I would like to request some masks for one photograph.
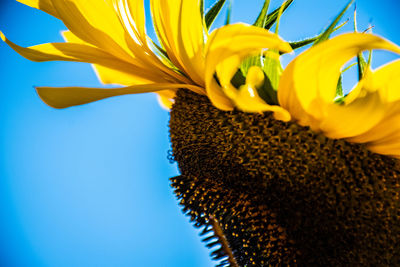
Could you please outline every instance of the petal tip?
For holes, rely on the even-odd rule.
[[[6,42],[6,38],[2,31],[0,31],[0,37],[2,41]]]

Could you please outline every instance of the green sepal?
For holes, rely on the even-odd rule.
[[[204,21],[204,0],[200,0],[200,10],[201,16],[203,19]]]
[[[246,76],[248,71],[251,66],[255,66],[262,67],[262,63],[263,57],[261,52],[261,50],[259,55],[247,57],[247,58],[243,60],[240,66],[240,69],[242,73]]]
[[[278,8],[269,14],[267,16],[267,13],[270,1],[269,0],[265,0],[264,4],[256,20],[253,25],[254,26],[263,28],[270,29],[275,22],[279,19],[281,14],[287,9],[294,0],[290,0],[286,1]],[[263,62],[264,58],[261,53],[258,55],[249,57],[244,60],[241,65],[240,68],[243,74],[247,76],[248,69],[252,66],[258,66],[263,68]]]
[[[334,20],[329,26],[323,33],[320,38],[317,39],[314,43],[314,45],[316,45],[324,41],[328,40],[331,34],[333,33],[336,26],[345,13],[348,9],[354,2],[356,0],[351,0],[347,5],[337,16]]]
[[[151,41],[151,45],[153,45],[155,49],[157,54],[161,57],[168,60],[169,61],[170,61],[169,57],[165,49],[164,49],[152,40]]]
[[[321,38],[324,33],[325,32],[323,32],[318,35],[314,37],[309,38],[299,41],[289,42],[293,50],[300,48],[313,43],[320,38]],[[348,23],[348,20],[347,20],[335,28],[333,31],[334,32],[341,28],[346,24]]]
[[[282,13],[292,4],[294,0],[288,0],[283,3],[281,7],[279,7],[269,14],[268,14],[264,24],[264,28],[269,30],[277,20],[279,15],[280,10],[282,7]]]
[[[229,0],[229,3],[227,9],[226,18],[225,25],[229,25],[231,20],[232,8],[232,1],[234,0]]]
[[[279,52],[277,51],[268,51],[264,58],[263,67],[262,67],[265,74],[268,76],[272,86],[273,90],[277,91],[279,83],[280,77],[282,75],[283,71],[280,60],[279,61]],[[276,57],[278,57],[278,59],[272,56],[269,56],[268,53],[272,53],[277,54]]]
[[[265,73],[264,74],[264,81],[263,85],[259,88],[257,88],[258,95],[268,104],[271,105],[279,105],[277,94],[277,90],[275,90],[274,85],[273,86],[274,81],[270,79],[272,78]]]
[[[337,86],[336,91],[336,95],[334,99],[334,103],[339,104],[344,104],[345,97],[343,91],[343,86],[342,82],[343,78],[342,75],[340,75]]]
[[[368,65],[364,58],[363,54],[361,53],[360,52],[357,56],[358,70],[358,77],[360,81],[364,75],[365,69]]]
[[[238,69],[234,76],[233,76],[231,80],[231,84],[236,88],[240,88],[240,86],[244,85],[246,83],[246,79],[241,70],[239,69]]]
[[[368,62],[366,62],[362,53],[360,53],[357,55],[358,73],[358,79],[361,80],[364,76],[365,70],[370,66],[372,58],[372,51],[369,52]],[[354,32],[356,32],[358,31],[357,26],[357,9],[355,5],[354,12],[354,22],[353,26],[354,28]]]
[[[221,10],[226,1],[227,0],[218,0],[210,9],[206,14],[205,17],[205,22],[207,29],[209,29],[219,13],[220,13]],[[203,4],[204,6],[204,3]]]
[[[264,73],[264,82],[262,86],[256,88],[257,90],[258,95],[268,104],[273,105],[278,105],[277,92],[275,88],[274,83],[276,84],[276,79],[275,81],[271,80],[271,77],[268,77],[266,73]],[[246,79],[241,70],[239,69],[231,79],[231,83],[234,87],[238,89],[242,86],[246,84]]]
[[[266,24],[268,15],[267,14],[270,2],[270,0],[265,0],[264,4],[261,11],[260,12],[256,20],[253,25],[259,27],[264,28]]]
[[[369,52],[368,61],[365,61],[364,57],[362,53],[360,53],[357,55],[358,71],[358,77],[360,81],[364,76],[366,69],[368,69],[370,66],[372,58],[372,51]]]
[[[344,104],[345,102],[346,95],[344,95],[343,88],[343,82],[342,84],[343,78],[343,73],[344,73],[351,68],[356,65],[357,65],[357,63],[353,63],[347,67],[342,71],[338,81],[336,92],[336,95],[334,99],[334,103],[340,104]]]

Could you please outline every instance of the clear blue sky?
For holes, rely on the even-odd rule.
[[[83,106],[60,110],[51,109],[38,98],[32,86],[99,86],[98,81],[90,66],[85,64],[58,62],[36,63],[25,60],[1,42],[0,47],[0,79],[0,266],[68,267],[107,266],[187,266],[200,267],[213,265],[208,256],[209,252],[200,241],[198,233],[182,214],[170,187],[168,178],[178,174],[177,168],[167,160],[167,152],[170,148],[168,133],[168,113],[159,107],[154,94],[118,97]],[[0,29],[12,40],[22,45],[30,45],[53,41],[62,41],[59,32],[65,28],[61,22],[45,14],[11,0],[0,0]],[[296,0],[283,17],[280,32],[284,39],[295,40],[311,36],[321,31],[348,1]],[[362,0],[357,3],[360,30],[367,28],[370,22],[374,26],[374,32],[400,44],[400,3],[396,0]],[[263,1],[235,0],[233,12],[233,21],[253,22]],[[375,66],[396,57],[386,53],[376,53]],[[276,6],[281,2],[272,0],[272,5]],[[353,12],[347,12],[346,18],[351,17]],[[351,31],[351,22],[345,30]]]

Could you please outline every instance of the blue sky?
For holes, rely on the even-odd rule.
[[[160,108],[153,94],[135,95],[112,98],[87,105],[63,110],[55,110],[43,104],[36,94],[33,86],[100,86],[90,66],[86,64],[61,62],[33,63],[21,57],[4,44],[0,42],[0,76],[2,83],[0,93],[0,266],[36,266],[40,267],[99,266],[213,266],[208,256],[209,252],[200,241],[198,234],[181,212],[167,179],[178,174],[176,166],[167,160],[167,153],[170,148],[168,133],[168,112]],[[0,0],[0,29],[13,41],[25,46],[52,41],[62,41],[59,32],[65,28],[61,22],[43,13],[11,0]],[[282,18],[280,33],[285,40],[298,40],[319,33],[348,1],[297,0]],[[395,0],[361,0],[357,4],[360,31],[366,29],[371,22],[374,32],[399,44],[400,4]],[[263,2],[259,0],[236,0],[233,7],[233,21],[253,22]],[[397,57],[388,53],[376,52],[373,67]],[[351,23],[342,30],[351,31]],[[348,87],[355,78],[348,77]],[[272,5],[277,6],[281,2],[272,0]],[[351,19],[352,13],[348,12],[345,17]],[[221,24],[225,18],[221,17],[217,22]]]

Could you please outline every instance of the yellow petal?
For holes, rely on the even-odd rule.
[[[259,53],[263,49],[276,49],[285,52],[290,52],[291,48],[289,44],[282,40],[276,35],[264,29],[244,24],[231,24],[218,29],[212,32],[206,46],[206,72],[205,77],[207,94],[214,105],[219,108],[225,110],[232,109],[233,104],[227,95],[232,89],[229,84],[240,63],[245,57],[255,53]],[[215,80],[214,75],[217,71],[218,77],[222,79],[222,89]]]
[[[165,83],[163,84],[157,84],[137,85],[121,88],[115,88],[111,89],[99,88],[73,87],[63,87],[59,88],[49,87],[40,87],[36,88],[39,95],[44,102],[50,106],[56,108],[65,108],[77,105],[80,105],[115,96],[152,92],[163,90],[169,90],[173,89],[186,88],[194,91],[199,89],[192,85],[182,84],[171,84]]]
[[[230,98],[228,98],[222,90],[220,86],[214,78],[211,78],[206,85],[207,95],[210,100],[216,108],[226,111],[229,111],[234,109],[234,104]]]
[[[400,84],[400,66],[399,61],[393,62],[373,72],[369,71],[346,98],[345,103],[341,105],[333,103],[341,67],[354,56],[364,50],[379,49],[385,49],[400,53],[400,48],[393,44],[377,36],[366,34],[357,34],[353,33],[336,37],[310,49],[299,56],[289,64],[283,73],[278,91],[278,95],[281,106],[288,109],[291,114],[302,125],[307,125],[317,131],[321,131],[330,138],[345,138],[351,142],[366,143],[371,150],[377,153],[399,157],[400,139],[400,95],[398,91]]]
[[[94,70],[99,80],[104,84],[113,84],[127,86],[135,84],[146,83],[150,80],[137,79],[139,78],[132,72],[124,72],[96,64],[92,64]],[[70,31],[63,31],[62,34],[64,38],[67,42],[78,43],[89,45],[91,45],[80,39]]]
[[[151,4],[154,24],[158,35],[161,42],[173,64],[188,75],[197,85],[204,85],[204,56],[203,52],[204,38],[204,34],[203,23],[200,11],[200,0],[185,1],[183,0],[151,0]]]
[[[24,57],[30,60],[39,62],[46,61],[52,61],[56,60],[69,61],[93,63],[128,74],[136,78],[136,83],[144,83],[165,81],[159,73],[155,73],[121,60],[106,52],[95,47],[82,44],[68,43],[51,43],[38,45],[26,48],[17,45],[10,41],[0,32],[0,38],[17,52]]]
[[[171,77],[169,81],[180,83],[191,83],[191,81],[184,76],[178,73],[158,57],[152,50],[150,45],[152,42],[150,38],[146,35],[145,24],[145,13],[143,1],[137,0],[107,0],[112,2],[115,7],[116,11],[121,22],[127,33],[129,34],[130,38],[127,38],[127,42],[131,51],[138,61],[140,61],[143,67],[153,72],[159,72],[161,76],[166,74]]]
[[[84,41],[71,32],[72,31],[67,30],[66,31],[62,31],[61,34],[65,41],[71,43],[75,43],[89,45],[92,45]]]
[[[241,62],[241,58],[237,55],[234,55],[220,62],[216,67],[215,71],[221,85],[222,90],[227,97],[231,99],[235,98],[237,94],[238,89],[234,87],[231,83],[232,78],[235,74],[236,73]]]
[[[350,33],[335,37],[309,49],[300,55],[289,64],[283,73],[278,91],[278,96],[281,106],[288,110],[294,117],[300,121],[304,118],[304,111],[318,120],[324,116],[325,103],[331,103],[335,96],[337,84],[341,69],[344,64],[359,53],[365,50],[378,49],[384,49],[396,52],[400,52],[400,48],[386,40],[380,37],[370,34]]]
[[[393,136],[400,133],[400,103],[396,103],[398,104],[392,106],[392,110],[388,110],[385,115],[385,116],[381,121],[368,131],[362,134],[349,139],[349,141],[361,143],[384,143]],[[400,143],[400,137],[397,141],[397,143]]]
[[[144,0],[107,0],[113,3],[112,4],[115,8],[122,23],[125,28],[130,35],[135,41],[137,43],[141,43],[146,46],[147,42],[147,38],[145,24],[145,15]]]
[[[399,92],[400,84],[400,60],[396,60],[385,65],[374,71],[371,75],[369,89],[379,96],[381,102],[384,107],[385,114],[379,122],[374,127],[362,134],[354,137],[348,140],[354,142],[367,143],[368,147],[373,151],[377,153],[400,157],[400,96]],[[382,112],[379,110],[375,110],[371,113],[373,117],[378,112]]]
[[[400,101],[400,60],[396,60],[385,65],[374,71],[372,78],[372,85],[369,86],[376,88],[379,92],[383,102],[390,102]]]
[[[158,95],[158,99],[159,103],[164,109],[169,110],[171,109],[173,104],[174,104],[174,98],[176,94],[176,91],[174,90],[165,90],[157,92]]]
[[[269,111],[274,113],[274,117],[279,120],[285,121],[289,121],[291,117],[289,113],[281,107],[277,105],[268,105],[265,101],[261,99],[257,92],[257,87],[262,85],[264,81],[264,73],[260,68],[256,66],[252,66],[248,71],[246,79],[246,84],[240,87],[239,90],[236,90],[236,95],[232,99],[234,102],[236,107],[241,110],[247,112],[265,112]]]
[[[319,121],[319,129],[327,136],[335,139],[353,137],[364,133],[369,130],[382,120],[386,113],[386,105],[381,102],[378,92],[368,94],[364,97],[358,98],[348,105],[340,105],[332,103],[326,105],[325,116]]]
[[[130,60],[131,55],[128,53],[129,49],[125,39],[126,33],[117,16],[113,8],[107,1],[87,0],[52,0],[53,5],[60,18],[71,32],[84,41],[103,49],[116,56],[122,59]]]
[[[58,14],[54,7],[52,3],[52,0],[16,0],[21,3],[37,9],[39,9],[53,16],[58,18]]]

